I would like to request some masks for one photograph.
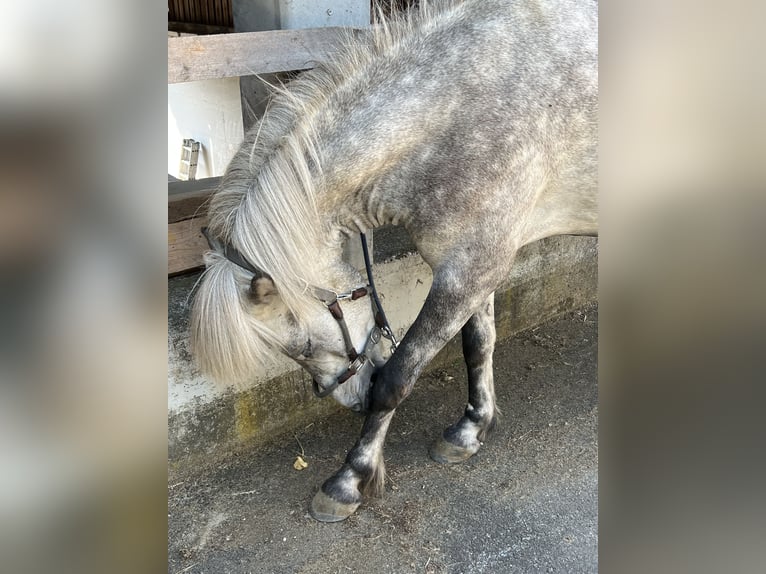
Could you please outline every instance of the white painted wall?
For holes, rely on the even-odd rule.
[[[168,85],[168,174],[178,177],[182,142],[186,138],[191,138],[201,143],[196,179],[222,175],[231,158],[238,148],[244,138],[239,83],[239,78],[218,79]]]

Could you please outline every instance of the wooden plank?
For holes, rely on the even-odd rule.
[[[181,199],[202,193],[208,193],[216,189],[220,184],[223,176],[216,176],[212,177],[204,178],[193,180],[182,180],[176,179],[168,182],[168,197],[169,201],[173,201],[177,199]]]
[[[208,248],[207,242],[201,232],[201,228],[207,224],[207,217],[199,217],[175,223],[168,224],[168,274],[173,275],[196,269],[204,266],[202,255]]]
[[[207,211],[206,203],[211,195],[205,194],[199,196],[195,196],[177,201],[168,202],[168,223],[175,223],[197,217],[206,215]]]
[[[200,80],[244,76],[312,68],[319,62],[328,58],[338,47],[344,28],[330,27],[324,28],[293,30],[282,30],[168,38],[168,84]]]
[[[168,223],[174,223],[197,216],[205,215],[206,211],[205,204],[211,193],[220,185],[221,177],[214,177],[198,180],[168,182]]]

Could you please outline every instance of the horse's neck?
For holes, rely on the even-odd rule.
[[[377,82],[368,70],[360,69],[351,77],[313,113],[310,119],[322,166],[318,200],[321,215],[325,216],[328,235],[337,247],[346,236],[390,223],[406,223],[397,220],[410,206],[406,188],[408,172],[420,156],[427,157],[429,149],[449,125],[445,118],[450,116],[454,102],[431,91],[416,97],[389,84]],[[394,66],[388,62],[381,66]]]
[[[393,129],[390,125],[369,125],[362,129],[354,125],[353,121],[337,127],[330,133],[323,160],[323,182],[319,206],[326,218],[328,235],[336,247],[341,247],[348,236],[354,238],[360,233],[391,223],[397,224],[406,206],[401,205],[401,195],[405,189],[394,189],[390,182],[405,180],[406,160],[416,143],[411,129],[405,135],[404,130]]]

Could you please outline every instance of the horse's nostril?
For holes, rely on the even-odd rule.
[[[362,411],[362,407],[361,403],[355,403],[355,404],[351,406],[351,410],[358,413]]]

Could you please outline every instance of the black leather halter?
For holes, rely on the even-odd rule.
[[[393,354],[398,344],[380,302],[374,282],[368,247],[365,234],[361,233],[360,236],[368,281],[368,285],[358,287],[350,291],[341,293],[318,287],[312,287],[312,293],[319,300],[324,303],[340,327],[349,361],[347,369],[328,387],[321,387],[314,378],[312,385],[314,394],[321,398],[328,396],[340,385],[344,383],[360,371],[369,360],[367,352],[370,347],[379,343],[382,337],[390,341]],[[365,345],[360,352],[355,349],[340,304],[342,300],[356,300],[369,295],[371,299],[371,305],[375,324],[367,338]],[[265,272],[255,267],[231,245],[225,244],[210,236],[205,226],[202,231],[210,247],[233,263],[257,276],[267,276]]]

